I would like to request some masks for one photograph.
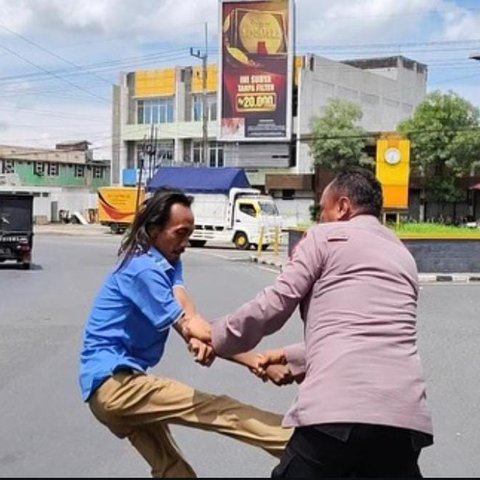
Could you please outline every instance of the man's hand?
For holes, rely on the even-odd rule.
[[[207,366],[208,367],[212,364],[216,357],[212,347],[195,338],[191,338],[188,343],[188,347],[189,351],[193,354],[195,361],[203,366]]]
[[[211,328],[210,324],[199,315],[195,315],[190,317],[186,317],[181,326],[183,337],[189,340],[193,338],[197,339],[211,346],[212,340],[212,335]]]
[[[265,371],[269,365],[287,365],[287,360],[283,349],[275,349],[273,350],[269,350],[258,355],[257,358],[257,362],[256,369]]]
[[[288,366],[287,365],[273,364],[266,367],[266,377],[277,386],[281,386],[290,384],[294,382],[294,378]]]

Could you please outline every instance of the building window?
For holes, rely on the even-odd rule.
[[[157,163],[161,163],[160,164],[164,163],[171,164],[174,158],[174,141],[163,141],[157,143],[156,150],[156,155]]]
[[[193,114],[193,121],[203,121],[203,95],[194,95],[192,104]],[[217,99],[216,95],[207,95],[207,113],[209,121],[217,121]]]
[[[200,163],[202,158],[202,149],[203,147],[202,142],[194,141],[192,145],[192,155],[193,163]]]
[[[148,170],[153,167],[153,172],[159,165],[172,165],[174,160],[174,140],[157,141],[156,146],[153,142],[150,146],[147,141],[147,144],[139,143],[136,144],[136,150],[137,168],[141,168],[143,158],[143,167]]]
[[[3,163],[2,173],[7,174],[11,174],[15,173],[15,165],[14,161],[10,160],[4,160]]]
[[[137,124],[148,124],[171,123],[174,121],[174,100],[172,96],[167,98],[160,98],[148,100],[137,100]]]
[[[42,162],[35,162],[33,166],[35,176],[36,175],[41,176],[45,175],[46,164]]]
[[[224,144],[219,142],[210,142],[208,146],[207,159],[208,157],[208,166],[212,168],[220,168],[224,166]],[[192,147],[192,157],[194,163],[200,163],[202,159],[203,143],[202,141],[194,141]]]
[[[209,146],[209,166],[212,168],[220,168],[224,166],[224,148],[223,143],[216,142],[212,142]]]
[[[98,166],[94,166],[93,169],[93,178],[96,179],[103,179],[104,177],[104,170],[102,167]]]
[[[75,169],[74,174],[75,177],[84,177],[85,175],[85,166],[83,165],[75,165]]]
[[[55,163],[50,163],[48,166],[48,175],[51,176],[58,176],[59,174],[59,164]]]

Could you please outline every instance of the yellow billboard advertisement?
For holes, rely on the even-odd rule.
[[[407,209],[409,200],[408,194],[409,190],[410,162],[410,141],[398,135],[387,135],[377,140],[376,159],[376,175],[383,187],[384,205],[384,209],[397,210]]]
[[[220,46],[219,99],[220,113],[219,117],[220,137],[223,141],[244,140],[286,140],[291,138],[291,114],[293,69],[293,0],[259,0],[253,1],[223,0],[220,3]]]
[[[218,84],[218,70],[217,65],[208,65],[207,70],[207,93],[216,93]],[[192,82],[191,91],[195,94],[199,94],[203,92],[203,71],[202,67],[193,67],[192,76]]]
[[[175,93],[175,69],[163,69],[161,70],[139,71],[135,72],[135,96],[138,97],[167,96],[173,96]]]

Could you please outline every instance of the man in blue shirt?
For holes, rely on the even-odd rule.
[[[292,431],[281,427],[282,417],[238,402],[228,397],[205,394],[172,379],[160,378],[147,374],[147,369],[160,362],[171,327],[175,329],[188,343],[198,362],[207,365],[213,361],[214,355],[211,347],[184,334],[187,322],[198,315],[184,287],[180,258],[195,227],[190,198],[175,190],[160,190],[149,199],[137,215],[130,231],[121,244],[119,265],[108,277],[96,299],[85,329],[83,350],[81,354],[80,383],[83,398],[89,405],[96,418],[120,438],[128,437],[132,444],[150,464],[153,477],[170,477],[191,478],[196,476],[192,468],[184,458],[173,440],[168,425],[174,423],[219,432],[263,449],[280,458]],[[232,359],[253,369],[257,363],[255,355],[246,353]]]

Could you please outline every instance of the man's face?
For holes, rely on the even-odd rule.
[[[172,264],[178,261],[188,245],[189,238],[193,232],[194,228],[194,217],[191,209],[181,204],[174,204],[171,208],[169,221],[163,230],[157,229],[152,232],[153,244],[165,257],[168,261]]]
[[[340,196],[336,194],[331,182],[325,189],[320,200],[320,222],[324,223],[341,221],[345,221],[351,218],[353,211],[352,205],[349,198],[344,196]]]
[[[320,222],[322,223],[333,222],[338,221],[337,215],[338,207],[335,196],[332,190],[330,183],[323,192],[320,202]]]

